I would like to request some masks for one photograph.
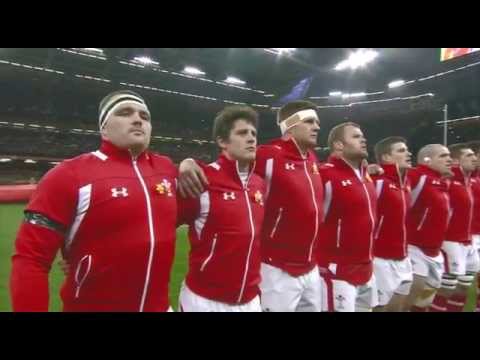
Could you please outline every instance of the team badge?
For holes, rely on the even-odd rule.
[[[171,183],[168,180],[164,179],[163,180],[160,184],[157,184],[155,189],[158,194],[163,195],[168,195],[166,196],[172,197],[173,195],[171,187]]]
[[[257,202],[260,206],[264,206],[263,197],[262,193],[258,190],[257,191],[254,196],[255,196],[255,202]]]

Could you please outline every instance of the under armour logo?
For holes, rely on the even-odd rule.
[[[113,188],[111,189],[112,195],[112,197],[116,198],[119,197],[127,197],[128,195],[128,193],[127,188],[123,187],[121,188]]]
[[[396,184],[389,184],[389,188],[391,189],[395,189],[396,191],[397,187],[394,185]]]
[[[432,185],[441,185],[441,182],[438,180],[432,180]]]
[[[295,170],[295,164],[291,163],[286,163],[285,165],[285,169],[288,170]]]
[[[352,184],[351,180],[343,180],[342,182],[342,186],[347,187],[345,186],[351,185],[352,185]]]
[[[234,200],[236,199],[235,194],[234,192],[229,192],[231,193],[226,192],[228,193],[224,193],[223,196],[224,200]]]

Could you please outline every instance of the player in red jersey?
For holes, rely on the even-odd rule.
[[[466,144],[474,151],[477,158],[476,166],[477,166],[475,171],[472,175],[471,179],[473,198],[474,196],[474,212],[472,226],[472,240],[473,244],[480,256],[480,141],[472,141]],[[480,313],[480,278],[477,272],[477,279],[476,283],[477,289],[477,300],[476,311]]]
[[[430,144],[421,148],[417,155],[417,167],[408,171],[408,176],[412,189],[412,206],[407,216],[407,226],[408,252],[413,267],[414,277],[412,286],[407,301],[407,309],[414,311],[425,311],[433,299],[435,292],[442,284],[442,277],[444,270],[444,259],[440,251],[447,230],[449,213],[448,183],[444,178],[452,175],[451,170],[452,161],[449,150],[445,146],[438,144]]]
[[[25,211],[25,217],[17,236],[10,283],[13,311],[47,311],[49,300],[48,274],[59,248],[71,268],[61,291],[64,311],[169,311],[168,289],[171,267],[173,263],[177,206],[175,194],[177,170],[169,158],[152,153],[147,150],[150,142],[152,125],[147,105],[141,96],[131,91],[118,91],[110,94],[101,101],[99,109],[99,124],[102,140],[100,149],[63,162],[44,176]]]
[[[462,312],[464,307],[468,290],[474,281],[480,266],[480,262],[477,251],[472,244],[472,224],[474,213],[474,201],[472,191],[471,177],[476,168],[477,159],[474,152],[465,144],[454,144],[449,147],[454,164],[452,168],[453,176],[449,180],[449,191],[450,209],[449,224],[441,250],[444,256],[445,270],[442,280],[442,286],[436,295],[430,308],[431,312]]]
[[[338,125],[331,130],[328,140],[331,155],[327,163],[321,166],[321,173],[324,184],[324,205],[325,221],[321,228],[317,256],[321,273],[324,298],[324,311],[369,311],[377,305],[378,297],[375,280],[373,273],[373,242],[376,214],[376,200],[375,187],[363,164],[368,155],[366,141],[360,126],[354,123],[349,122]]]
[[[226,108],[215,118],[213,136],[221,151],[220,157],[210,165],[200,164],[209,181],[205,191],[198,198],[178,199],[179,207],[179,223],[189,223],[189,238],[190,242],[189,269],[180,294],[180,310],[187,312],[261,312],[259,293],[261,255],[260,246],[261,225],[263,221],[265,188],[263,179],[254,173],[257,134],[258,114],[251,108],[244,106],[232,106]]]
[[[315,104],[307,101],[294,101],[283,106],[278,112],[277,121],[282,133],[282,137],[259,147],[257,151],[255,172],[266,181],[265,218],[262,229],[261,299],[263,311],[321,311],[321,293],[320,280],[315,257],[315,251],[319,230],[323,216],[322,202],[323,198],[323,189],[316,156],[312,151],[318,142],[319,120]],[[202,175],[201,169],[188,159],[182,163],[180,169],[180,186],[192,195],[198,195],[204,185],[199,179]]]
[[[406,174],[411,167],[411,154],[408,149],[407,142],[404,138],[395,136],[383,139],[375,145],[375,153],[378,164],[383,168],[383,174],[373,176],[376,185],[377,201],[377,224],[374,237],[374,272],[377,283],[379,299],[379,306],[375,311],[384,311],[395,312],[404,310],[406,297],[409,293],[411,284],[413,280],[412,265],[408,257],[407,246],[406,216],[411,204],[411,188]]]

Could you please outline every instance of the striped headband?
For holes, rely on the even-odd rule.
[[[127,103],[132,104],[142,105],[149,114],[151,114],[144,100],[140,97],[130,93],[120,93],[115,95],[104,104],[101,108],[99,112],[99,129],[102,130],[105,126],[109,117],[111,116],[118,107]]]

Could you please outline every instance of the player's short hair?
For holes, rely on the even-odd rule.
[[[467,143],[467,146],[475,152],[475,154],[478,154],[480,151],[480,140],[475,140],[477,141],[471,141]]]
[[[286,104],[282,106],[278,112],[277,119],[279,124],[280,123],[287,119],[298,112],[303,110],[307,110],[311,109],[317,111],[317,105],[312,102],[305,100],[296,100],[298,101],[293,101]]]
[[[465,143],[456,143],[458,144],[453,144],[448,147],[452,159],[456,159],[458,160],[461,156],[464,150],[470,149],[470,147]]]
[[[225,141],[229,139],[230,133],[233,128],[236,121],[241,119],[252,125],[256,128],[258,127],[258,113],[252,108],[248,106],[243,106],[235,105],[233,106],[228,106],[218,113],[214,121],[213,130],[213,140],[215,141],[219,138]]]
[[[428,162],[435,154],[437,154],[439,149],[444,148],[444,145],[440,144],[429,144],[424,146],[418,151],[417,156],[417,163],[420,164],[424,164]]]
[[[345,129],[348,125],[349,126],[355,127],[360,129],[361,127],[357,123],[351,122],[346,122],[338,125],[331,129],[331,130],[328,137],[327,143],[329,148],[331,152],[334,150],[333,145],[335,142],[340,141],[344,141]]]
[[[398,136],[390,136],[392,137],[388,137],[381,140],[375,145],[374,150],[375,155],[377,163],[381,163],[382,161],[382,156],[384,155],[391,154],[392,148],[393,145],[399,143],[407,143],[407,140],[405,138]]]

